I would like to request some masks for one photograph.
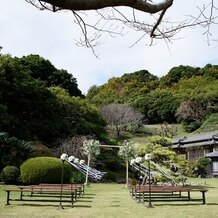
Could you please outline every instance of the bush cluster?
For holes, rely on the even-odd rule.
[[[20,173],[19,169],[15,166],[6,166],[1,172],[0,178],[1,176],[1,181],[5,182],[7,184],[16,184],[18,180]]]
[[[62,162],[60,159],[52,157],[38,157],[34,158],[31,158],[27,160],[22,164],[20,168],[21,172],[21,179],[23,183],[29,184],[50,183],[60,183],[61,181],[62,166]],[[66,183],[70,182],[71,174],[71,166],[65,162],[64,167],[64,182]]]

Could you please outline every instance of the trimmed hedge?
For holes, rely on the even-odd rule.
[[[31,158],[27,160],[22,164],[20,168],[21,174],[21,179],[23,183],[31,184],[48,183],[61,183],[62,166],[62,162],[59,158],[49,157],[34,157],[36,158]],[[66,163],[64,163],[64,182],[66,183],[70,182],[71,174],[72,170],[70,165]]]
[[[19,176],[20,174],[19,168],[18,168],[15,166],[6,166],[1,172],[1,180],[7,184],[16,184]]]

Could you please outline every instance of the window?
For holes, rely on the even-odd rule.
[[[216,162],[213,162],[213,171],[217,171],[218,173],[218,161],[214,161]]]

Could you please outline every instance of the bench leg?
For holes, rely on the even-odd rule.
[[[74,193],[71,194],[72,207],[73,209],[74,205]]]
[[[138,192],[139,196],[138,194],[138,199],[137,203],[141,203],[141,192]]]
[[[7,191],[7,198],[6,205],[10,205],[9,200],[10,202],[10,191]]]
[[[205,205],[206,204],[205,193],[206,192],[202,191],[202,197],[203,205]]]
[[[84,194],[85,190],[84,185],[82,185],[82,194]]]
[[[145,204],[145,193],[143,191],[142,196],[143,202],[141,203]]]
[[[130,192],[131,197],[133,198],[134,194],[133,191],[133,187]]]
[[[191,200],[190,195],[190,191],[188,191],[188,200],[190,201]]]
[[[23,200],[22,196],[23,198],[23,192],[21,190],[20,195],[20,200]]]
[[[73,194],[74,196],[74,202],[76,202],[78,197],[78,194],[76,189]]]

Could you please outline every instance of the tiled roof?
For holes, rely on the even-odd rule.
[[[218,144],[218,129],[217,131],[207,132],[193,135],[189,137],[177,138],[173,139],[173,144],[172,148],[176,148],[180,147],[181,148],[185,148],[201,146],[209,145],[214,144]]]

